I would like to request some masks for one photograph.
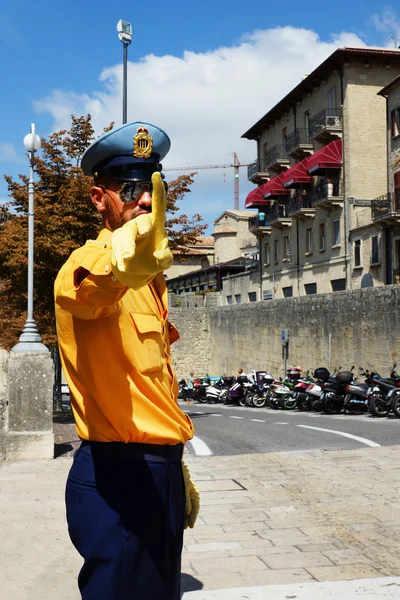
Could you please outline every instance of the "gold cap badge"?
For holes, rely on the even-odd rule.
[[[136,134],[133,139],[134,143],[133,156],[139,158],[148,158],[151,156],[153,143],[152,136],[148,134],[148,130],[144,127],[139,127]]]

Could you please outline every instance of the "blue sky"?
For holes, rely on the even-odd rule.
[[[0,73],[3,86],[0,102],[0,173],[15,174],[29,171],[22,143],[31,123],[35,121],[37,133],[43,136],[68,125],[69,115],[91,112],[97,131],[113,120],[121,124],[122,46],[117,37],[116,24],[120,18],[132,22],[133,40],[129,50],[128,89],[128,120],[147,120],[163,127],[171,136],[173,148],[164,162],[165,167],[231,163],[235,151],[243,164],[256,157],[256,144],[239,137],[300,80],[338,47],[368,45],[393,46],[392,35],[400,41],[400,19],[393,5],[379,5],[373,1],[342,0],[322,5],[320,1],[275,3],[257,0],[247,3],[236,0],[204,0],[200,3],[175,1],[168,3],[157,0],[147,3],[68,0],[64,2],[41,0],[34,3],[16,0],[0,7]],[[199,212],[209,224],[224,210],[233,207],[233,168],[199,171],[191,193],[181,205],[182,212]],[[252,186],[247,180],[247,170],[243,167],[240,171],[240,209]],[[0,183],[0,202],[6,199],[7,189],[3,179]]]

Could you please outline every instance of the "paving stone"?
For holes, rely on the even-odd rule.
[[[198,575],[205,575],[228,572],[239,573],[244,573],[249,570],[254,571],[266,569],[269,567],[257,556],[255,557],[223,557],[218,561],[210,559],[199,557],[195,565],[195,570]]]
[[[380,576],[381,574],[378,570],[370,565],[359,564],[357,565],[341,565],[321,567],[307,567],[307,571],[318,581],[327,581],[350,580]]]
[[[311,567],[327,566],[332,565],[332,562],[320,552],[300,552],[296,553],[290,553],[290,558],[286,553],[271,555],[273,554],[260,553],[260,557],[270,569],[281,569],[290,565],[292,567],[302,567],[306,568]]]
[[[273,585],[277,585],[295,583],[313,580],[313,577],[305,569],[299,568],[291,569],[293,568],[286,568],[284,569],[278,569],[259,571],[248,573],[243,573],[242,577],[247,585],[252,586]],[[272,598],[267,600],[273,600]]]
[[[340,550],[323,550],[324,555],[328,557],[333,563],[338,565],[349,564],[367,564],[373,562],[373,561],[361,553],[357,550],[353,549],[342,549]]]
[[[221,542],[214,542],[195,544],[185,545],[185,552],[209,552],[221,550],[232,550],[237,549],[241,547],[239,543],[234,541],[227,541]]]

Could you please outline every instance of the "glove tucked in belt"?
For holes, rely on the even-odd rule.
[[[185,521],[185,529],[188,527],[193,528],[195,524],[199,511],[200,507],[200,495],[197,489],[191,480],[189,471],[187,466],[182,460],[182,467],[185,484],[186,498]]]

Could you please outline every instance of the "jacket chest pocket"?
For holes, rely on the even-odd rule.
[[[162,335],[162,324],[155,315],[135,313],[130,313],[130,315],[136,335],[133,340],[133,365],[137,371],[144,373],[151,371],[160,370],[162,366],[162,359],[164,355],[164,345]]]

